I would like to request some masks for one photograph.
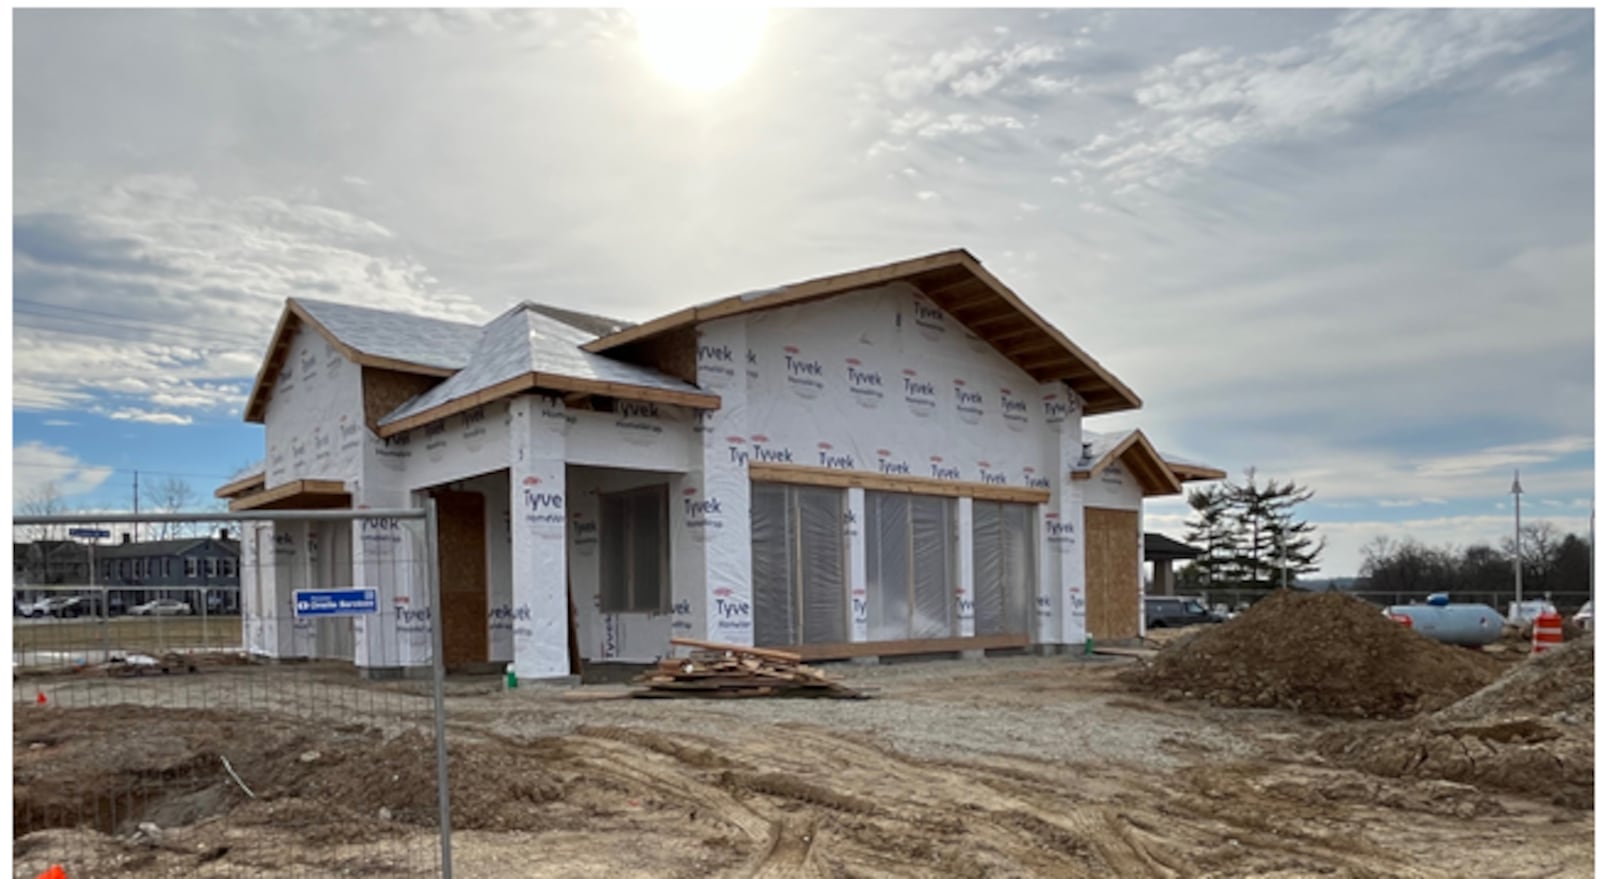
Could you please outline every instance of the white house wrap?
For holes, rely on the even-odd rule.
[[[648,662],[666,654],[674,634],[792,649],[812,658],[1055,646],[1096,639],[1133,637],[1141,633],[1138,520],[1143,499],[1222,472],[1189,461],[1166,462],[1138,431],[1100,435],[1083,430],[1083,418],[1140,406],[1134,393],[1024,304],[965,251],[952,251],[711,302],[635,326],[527,302],[480,326],[330,303],[289,300],[245,416],[266,426],[265,471],[221,489],[234,508],[409,507],[432,495],[440,507],[438,552],[431,557],[416,524],[363,519],[347,529],[300,521],[253,527],[244,540],[244,606],[247,649],[264,657],[342,656],[374,674],[402,672],[431,662],[431,627],[443,626],[446,665],[463,668],[515,661],[519,677],[564,677],[585,662]],[[290,590],[351,586],[377,588],[381,612],[351,622],[294,620]],[[442,606],[431,607],[424,566],[440,567]]]

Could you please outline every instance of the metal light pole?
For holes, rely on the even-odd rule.
[[[1519,620],[1522,612],[1522,562],[1520,516],[1520,500],[1523,490],[1520,484],[1520,470],[1514,472],[1514,479],[1511,491],[1515,500],[1515,521],[1514,544],[1515,549],[1514,570],[1514,614]]]

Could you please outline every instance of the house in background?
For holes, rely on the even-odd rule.
[[[158,598],[170,598],[188,602],[198,614],[202,601],[209,613],[237,613],[239,609],[239,543],[224,528],[218,536],[134,542],[125,535],[122,543],[95,547],[96,585],[113,587],[112,606],[132,607]]]
[[[38,540],[30,542],[14,542],[13,569],[13,590],[21,593],[22,599],[31,600],[41,597],[46,593],[27,590],[31,586],[77,585],[89,583],[88,549],[84,543],[71,540]]]
[[[673,635],[792,649],[811,659],[1063,646],[1142,634],[1142,498],[1177,493],[1185,480],[1221,478],[1221,471],[1167,458],[1139,431],[1100,435],[1084,429],[1084,419],[1141,406],[1133,391],[1020,300],[966,251],[957,250],[717,300],[635,326],[524,302],[483,326],[325,302],[288,300],[246,408],[246,420],[265,425],[266,470],[219,489],[232,509],[411,508],[431,497],[438,504],[444,662],[455,669],[515,662],[520,677],[560,677],[570,673],[569,632],[584,660],[649,662],[666,653]],[[402,673],[430,663],[432,606],[422,571],[425,546],[409,523],[368,519],[349,524],[304,520],[251,524],[241,543],[246,646],[259,655],[344,657],[372,674]],[[378,589],[379,612],[346,620],[296,619],[291,597],[297,588],[356,585]]]

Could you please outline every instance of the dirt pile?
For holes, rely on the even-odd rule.
[[[264,715],[124,706],[18,712],[14,729],[14,834],[19,837],[39,829],[88,825],[111,835],[129,834],[146,821],[167,829],[226,814],[240,823],[300,827],[309,839],[324,831],[342,840],[383,834],[387,828],[436,826],[435,751],[432,738],[411,731],[389,738],[355,726],[330,728]],[[556,741],[515,746],[489,741],[450,745],[450,767],[455,786],[452,825],[460,829],[540,830],[542,814],[534,806],[563,798],[566,777],[551,768]]]
[[[1367,718],[1405,717],[1444,706],[1486,685],[1497,675],[1499,664],[1471,651],[1437,642],[1386,619],[1376,607],[1346,594],[1279,591],[1251,607],[1244,615],[1221,625],[1208,627],[1171,644],[1150,661],[1124,674],[1124,681],[1171,698],[1199,698],[1224,707],[1278,708],[1342,717]]]
[[[1450,780],[1547,798],[1559,805],[1593,809],[1594,663],[1593,637],[1587,637],[1530,660],[1491,685],[1445,708],[1397,728],[1345,730],[1328,733],[1316,740],[1317,752],[1337,762],[1381,776]]]

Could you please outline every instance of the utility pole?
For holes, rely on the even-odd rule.
[[[138,472],[135,468],[133,475],[133,511],[136,518],[139,512],[139,499]],[[133,542],[137,543],[140,539],[137,520],[133,524]]]
[[[1520,473],[1518,469],[1514,474],[1514,481],[1510,492],[1514,495],[1515,505],[1515,521],[1514,544],[1515,548],[1514,571],[1514,614],[1519,620],[1522,613],[1522,561],[1520,515],[1520,500],[1523,490],[1520,484]]]
[[[1280,588],[1284,589],[1288,589],[1288,560],[1286,546],[1286,538],[1284,533],[1280,530],[1279,537],[1280,561]]]

